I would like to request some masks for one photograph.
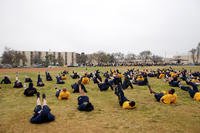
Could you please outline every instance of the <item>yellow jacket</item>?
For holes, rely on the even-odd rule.
[[[129,104],[129,101],[125,101],[122,106],[123,109],[132,109],[136,107],[136,106],[131,107]]]
[[[89,78],[87,77],[83,77],[82,80],[82,84],[89,84]]]
[[[177,97],[177,95],[175,94],[167,94],[163,96],[162,96],[160,100],[162,102],[166,104],[176,103]]]
[[[193,99],[197,101],[200,101],[200,92],[196,92]]]
[[[64,99],[68,99],[70,95],[70,92],[68,91],[61,91],[58,98],[60,100]]]

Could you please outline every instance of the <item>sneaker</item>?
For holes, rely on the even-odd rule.
[[[42,98],[45,99],[46,99],[46,95],[44,94],[42,94]]]

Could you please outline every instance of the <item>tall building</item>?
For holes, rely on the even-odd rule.
[[[50,65],[60,64],[58,63],[62,61],[60,60],[62,60],[63,65],[70,66],[75,66],[77,65],[76,58],[77,53],[73,52],[60,52],[44,51],[15,51],[20,53],[24,55],[25,55],[25,56],[27,60],[28,61],[24,62],[21,59],[20,61],[20,65],[31,66],[33,66],[35,64],[41,64],[42,61],[44,64],[47,59],[48,58],[50,62],[49,66]]]

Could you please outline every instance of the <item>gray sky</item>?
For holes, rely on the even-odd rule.
[[[144,50],[150,50],[155,54],[165,56],[169,57],[173,55],[187,53],[192,48],[196,47],[200,39],[200,0],[119,0],[47,0],[0,0],[0,54],[2,54],[5,46],[18,50],[37,50],[66,51],[70,51],[91,53],[101,50],[107,52],[119,52],[128,53],[132,52],[136,54]]]

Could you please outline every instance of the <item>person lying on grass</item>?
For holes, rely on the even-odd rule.
[[[27,96],[34,96],[32,95],[37,94],[37,92],[36,88],[33,87],[33,83],[31,81],[29,84],[29,87],[24,90],[24,95]]]
[[[78,100],[78,108],[76,108],[80,111],[90,111],[94,110],[94,107],[89,100],[89,97],[85,95],[87,94],[83,91],[83,90],[81,86],[81,80],[79,80],[78,83],[80,95],[77,100]]]
[[[65,84],[65,83],[62,79],[60,75],[57,75],[56,78],[57,83],[55,84]]]
[[[70,94],[69,90],[68,92],[66,88],[61,89],[63,90],[58,89],[56,93],[56,97],[60,100],[64,100],[65,98],[65,100],[69,99]]]
[[[177,95],[175,93],[175,89],[171,88],[172,89],[168,90],[168,93],[164,92],[156,93],[156,92],[152,90],[151,86],[148,84],[147,85],[149,90],[151,94],[154,94],[154,96],[158,102],[163,102],[161,103],[169,104],[176,103],[177,97]]]
[[[43,105],[41,105],[40,98],[40,94],[38,91],[37,96],[37,102],[36,102],[37,104],[34,110],[34,115],[31,117],[30,122],[34,124],[39,124],[53,121],[55,120],[55,116],[49,112],[52,110],[48,107],[46,99],[46,95],[44,94],[42,95],[43,101]]]
[[[200,93],[198,89],[197,84],[194,83],[190,81],[186,81],[187,84],[191,86],[192,86],[192,88],[188,86],[184,86],[180,84],[182,83],[179,83],[179,88],[180,88],[185,91],[188,91],[189,94],[191,98],[192,98],[197,101],[200,101]]]
[[[128,100],[124,95],[124,93],[122,89],[122,85],[120,84],[118,84],[115,89],[115,93],[118,97],[120,107],[121,105],[123,109],[132,109],[136,108],[135,101],[131,100],[133,101]]]

